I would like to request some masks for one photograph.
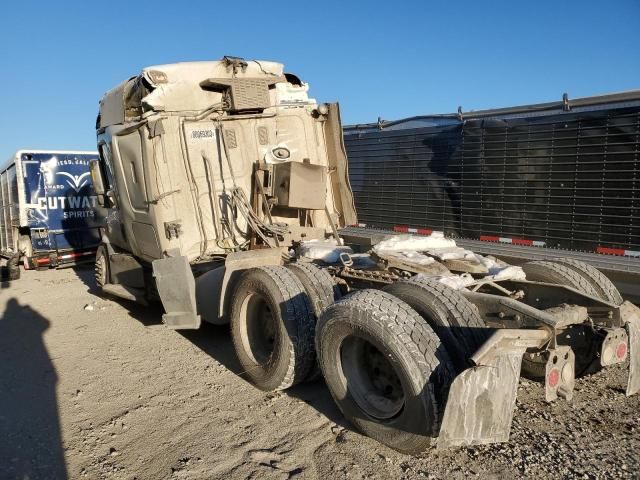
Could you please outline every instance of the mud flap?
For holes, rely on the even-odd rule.
[[[153,273],[159,295],[166,313],[162,317],[165,324],[169,327],[176,329],[196,329],[200,327],[201,319],[197,314],[195,292],[195,280],[187,257],[181,256],[175,252],[170,252],[176,255],[152,261]]]
[[[472,359],[476,366],[466,370],[456,377],[450,388],[438,440],[438,448],[457,446],[503,442],[508,440],[515,407],[522,357],[527,348],[539,347],[545,344],[551,336],[550,332],[543,330],[525,330],[505,329],[496,331],[478,351]]]
[[[628,355],[629,357],[629,373],[626,393],[627,397],[640,392],[640,309],[626,300],[620,308],[622,318],[625,323],[625,327],[628,335],[629,349]]]

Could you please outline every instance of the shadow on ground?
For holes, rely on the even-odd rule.
[[[228,326],[220,326],[204,323],[199,330],[183,330],[177,332],[227,369],[242,378],[242,370],[235,353],[230,335]],[[148,307],[116,297],[112,297],[101,293],[97,287],[92,266],[79,266],[75,268],[76,276],[86,285],[88,292],[105,301],[113,301],[123,306],[130,316],[146,326],[161,324],[163,310],[160,302],[152,302]],[[322,378],[315,381],[303,383],[283,392],[310,405],[333,422],[345,428],[350,428],[341,413],[336,406]],[[172,331],[167,328],[167,335],[171,335]]]
[[[61,436],[56,393],[57,374],[43,341],[43,334],[51,324],[47,319],[28,306],[20,305],[16,298],[10,298],[0,317],[0,478],[19,479],[66,479],[67,475]]]
[[[242,377],[242,369],[234,350],[228,326],[217,326],[205,323],[199,330],[185,331],[179,332],[182,336],[191,342],[201,350],[235,374]],[[345,428],[351,428],[336,406],[321,376],[317,380],[303,383],[288,389],[284,393],[307,403],[331,421]]]
[[[148,305],[144,305],[117,297],[102,293],[96,283],[93,264],[85,264],[74,267],[74,271],[77,276],[87,288],[87,292],[104,301],[112,301],[122,305],[130,316],[144,325],[148,326],[161,324],[163,311],[162,306],[159,302],[153,302]]]

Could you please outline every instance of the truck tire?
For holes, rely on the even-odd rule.
[[[571,267],[551,261],[531,261],[522,265],[527,280],[536,281],[568,286],[587,294],[600,298],[598,293],[589,280]]]
[[[602,298],[588,277],[576,269],[562,263],[554,261],[533,261],[522,264],[527,280],[544,282],[568,286],[592,296]],[[597,344],[587,329],[581,329],[581,333],[589,337],[581,340],[583,347],[575,351],[575,376],[580,377],[597,369],[595,358]],[[534,380],[544,379],[546,362],[541,355],[529,354],[524,354],[521,369],[524,376]],[[570,331],[575,336],[577,332]]]
[[[416,454],[428,447],[438,435],[449,387],[455,375],[454,367],[444,346],[429,325],[406,303],[384,291],[365,289],[347,296],[332,305],[323,313],[318,322],[316,344],[319,360],[326,383],[335,402],[346,418],[363,433],[392,448],[404,453]]]
[[[109,270],[107,249],[104,245],[100,245],[96,251],[95,268],[95,276],[97,287],[100,289],[109,282]]]
[[[318,318],[327,307],[340,298],[340,291],[336,287],[332,277],[327,271],[309,263],[293,263],[286,266],[295,274],[295,276],[299,279],[308,295],[315,314]]]
[[[316,319],[332,304],[341,297],[340,291],[335,284],[332,277],[327,271],[309,263],[293,263],[286,266],[293,272],[303,285],[313,309]],[[316,361],[306,381],[313,381],[317,379],[321,376],[321,371]]]
[[[19,265],[20,261],[20,253],[16,253],[8,258],[6,266],[0,267],[1,274],[0,276],[0,280],[5,281],[11,281],[19,279],[21,274]]]
[[[574,270],[586,279],[598,293],[598,297],[604,300],[619,306],[624,301],[619,291],[607,276],[592,266],[586,263],[576,260],[567,258],[554,260],[552,262],[565,266]]]
[[[311,306],[302,284],[290,270],[282,266],[268,266],[251,269],[243,273],[239,279],[232,294],[231,313],[231,334],[236,353],[243,371],[242,376],[255,386],[266,391],[284,390],[303,380],[309,373],[315,362],[314,333],[316,320]]]
[[[468,360],[486,340],[490,331],[486,326],[476,307],[457,291],[437,281],[419,276],[396,282],[387,286],[383,290],[397,297],[406,303],[422,316],[444,344],[458,372],[462,371],[469,366]]]

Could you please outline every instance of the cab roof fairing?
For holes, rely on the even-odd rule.
[[[124,123],[128,120],[127,107],[136,106],[145,111],[166,111],[170,112],[187,111],[201,111],[220,101],[222,96],[219,92],[203,89],[200,83],[211,78],[233,78],[233,70],[224,61],[203,61],[201,62],[186,62],[146,67],[139,75],[132,77],[106,92],[100,102],[100,121],[98,128]],[[274,62],[250,60],[244,71],[236,71],[235,77],[271,77],[283,75],[283,64]],[[143,89],[145,94],[135,98]]]

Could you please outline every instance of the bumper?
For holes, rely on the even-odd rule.
[[[55,268],[65,266],[71,266],[84,263],[89,263],[95,261],[96,249],[90,249],[92,250],[80,251],[48,252],[34,252],[34,256],[28,259],[29,265],[30,268],[39,269]]]

